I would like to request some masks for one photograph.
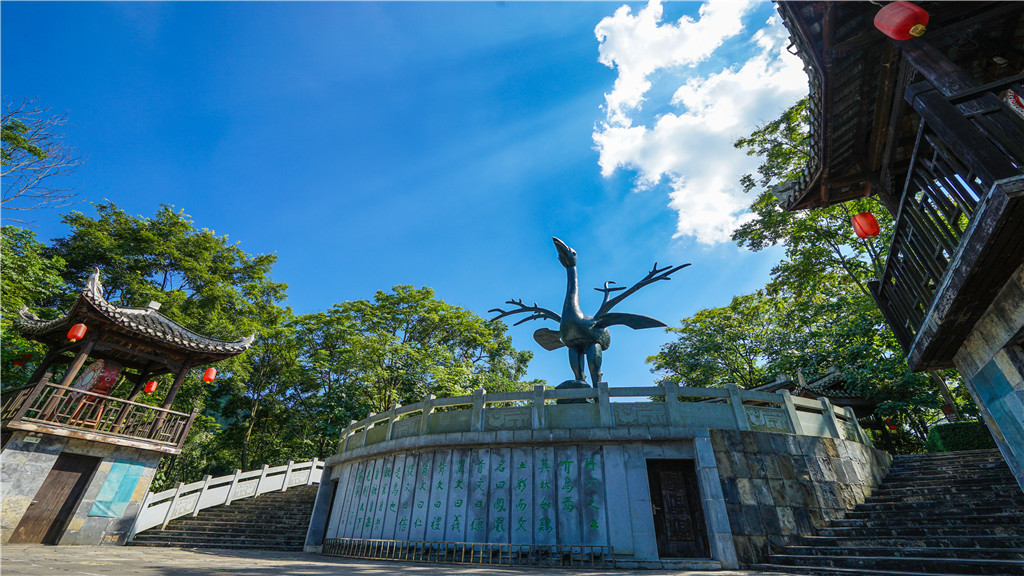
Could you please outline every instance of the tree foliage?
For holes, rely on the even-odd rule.
[[[70,232],[45,247],[29,231],[3,226],[3,310],[5,320],[24,303],[44,318],[65,313],[95,268],[100,268],[105,298],[121,306],[143,306],[153,299],[163,304],[159,312],[199,333],[229,340],[257,333],[257,339],[247,352],[218,364],[218,378],[212,385],[201,381],[198,370],[191,371],[175,400],[175,410],[201,410],[181,455],[163,460],[153,490],[212,474],[332,455],[341,431],[352,420],[389,409],[394,403],[409,404],[431,393],[438,397],[466,394],[479,386],[495,392],[526,389],[534,383],[521,382],[532,353],[513,349],[504,323],[486,320],[472,312],[443,302],[427,287],[398,286],[375,294],[372,300],[343,301],[323,311],[298,316],[283,304],[287,286],[271,279],[275,255],[249,255],[226,237],[197,227],[185,212],[162,205],[152,217],[132,216],[111,203],[94,205],[96,216],[74,211],[63,218]],[[26,378],[33,364],[14,369],[7,352],[11,345],[5,330],[4,374]],[[137,400],[160,405],[172,377],[164,376],[157,393]],[[123,381],[113,393],[123,395],[131,385]]]
[[[60,178],[73,172],[83,161],[65,141],[60,129],[68,120],[67,114],[52,114],[50,108],[37,106],[31,100],[16,105],[4,100],[0,129],[0,177],[3,181],[2,210],[18,212],[41,208],[55,208],[67,206],[75,196],[71,189]],[[5,215],[4,219],[14,223],[22,220]]]
[[[875,425],[884,420],[902,424],[896,435],[886,433],[890,448],[920,450],[930,424],[939,418],[940,395],[926,375],[910,373],[900,347],[873,300],[867,283],[877,276],[892,234],[893,218],[873,197],[824,208],[795,212],[782,211],[770,188],[796,178],[806,163],[807,103],[805,99],[734,145],[763,160],[756,173],[741,178],[743,189],[754,196],[749,209],[753,217],[733,233],[734,242],[755,251],[774,246],[784,246],[785,256],[773,269],[767,286],[754,294],[735,297],[727,306],[698,312],[671,330],[678,338],[648,360],[663,379],[694,386],[715,386],[730,381],[746,388],[769,382],[780,374],[817,376],[836,366],[843,372],[846,388],[877,402]],[[856,238],[849,221],[859,211],[875,214],[883,231],[876,240]],[[960,402],[970,403],[961,386]]]
[[[37,308],[41,305],[56,298],[62,293],[63,283],[61,275],[66,263],[59,257],[45,255],[45,245],[36,240],[32,231],[9,225],[0,227],[0,284],[3,293],[0,302],[0,338],[4,342],[0,354],[0,368],[4,387],[23,382],[27,379],[45,351],[41,345],[26,339],[11,329],[11,321],[22,307]]]

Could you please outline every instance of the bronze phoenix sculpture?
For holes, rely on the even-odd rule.
[[[547,350],[556,350],[564,346],[568,348],[570,366],[576,382],[585,384],[584,363],[585,361],[595,386],[602,381],[602,352],[610,347],[609,326],[624,325],[634,329],[666,327],[665,323],[653,318],[636,314],[611,312],[612,308],[629,296],[645,286],[661,280],[669,280],[672,274],[690,265],[671,266],[660,268],[655,264],[645,277],[631,287],[609,287],[616,282],[605,282],[604,287],[594,289],[605,294],[603,301],[594,317],[584,315],[580,307],[576,252],[558,238],[552,238],[558,253],[559,262],[567,269],[567,287],[561,315],[538,305],[527,306],[522,299],[506,301],[517,308],[506,310],[499,308],[488,311],[498,313],[494,320],[525,312],[531,314],[513,325],[518,325],[535,319],[549,319],[559,323],[558,331],[542,328],[534,332],[534,339]],[[614,292],[625,291],[614,297],[610,297]]]

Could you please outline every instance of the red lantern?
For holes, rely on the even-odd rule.
[[[12,361],[13,366],[23,366],[34,356],[30,353],[25,353],[20,356]]]
[[[148,381],[145,385],[143,391],[147,394],[151,394],[156,391],[159,382],[153,381]]]
[[[944,404],[941,408],[942,411],[945,416],[949,416],[953,414],[954,410],[953,406],[952,406],[948,404]]]
[[[877,236],[880,232],[880,227],[875,217],[870,212],[864,212],[856,215],[852,218],[852,222],[854,230],[857,236],[862,239],[870,236],[871,237]]]
[[[206,369],[203,375],[203,380],[207,382],[211,382],[215,380],[217,372],[216,368],[211,367]]]
[[[911,2],[901,1],[894,1],[879,10],[874,19],[874,24],[877,29],[894,40],[903,41],[920,36],[924,33],[929,20],[929,14],[924,10]]]
[[[73,325],[67,334],[67,337],[73,342],[83,338],[87,331],[87,325],[80,323]]]

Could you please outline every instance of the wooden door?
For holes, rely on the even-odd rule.
[[[92,475],[100,462],[100,458],[67,453],[62,453],[47,476],[11,537],[9,543],[33,543],[56,544],[79,502]]]
[[[706,526],[704,518],[695,468],[694,460],[647,460],[647,465],[658,550],[660,558],[710,558],[710,553]]]

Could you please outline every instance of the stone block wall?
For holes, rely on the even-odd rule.
[[[888,470],[892,458],[884,452],[860,443],[828,438],[759,432],[711,430],[710,435],[736,552],[740,564],[753,564],[763,560],[771,548],[788,544],[795,536],[812,534],[829,520],[843,516],[847,510],[864,501]]]
[[[26,442],[26,432],[16,431],[2,450],[0,471],[0,543],[7,543],[61,453],[70,453],[96,457],[101,459],[57,544],[65,545],[70,544],[123,544],[152,481],[161,454],[135,448],[42,434],[37,442]],[[144,467],[123,513],[117,517],[89,515],[116,461]]]
[[[1016,477],[1019,485],[1024,489],[1024,266],[1020,266],[1012,275],[975,326],[954,358],[954,362],[979,408],[983,420],[991,432],[1004,458]]]

